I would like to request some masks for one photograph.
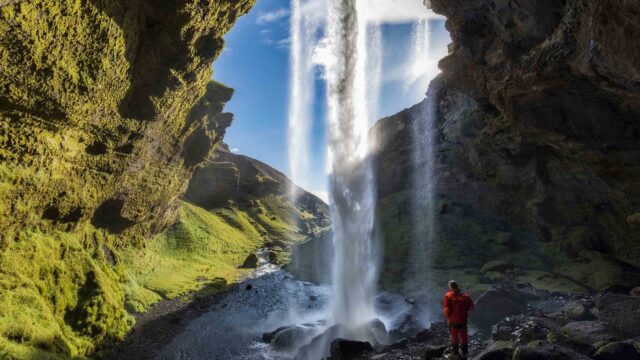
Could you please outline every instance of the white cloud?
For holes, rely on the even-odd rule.
[[[276,43],[278,47],[278,48],[283,49],[285,50],[289,48],[291,42],[291,38],[289,37],[288,37],[277,41]]]
[[[236,153],[236,154],[240,152],[240,149],[236,147],[235,147],[230,150],[232,153]]]
[[[262,25],[278,21],[282,19],[287,17],[289,15],[289,11],[285,8],[280,8],[273,11],[268,12],[264,12],[259,15],[256,22]]]

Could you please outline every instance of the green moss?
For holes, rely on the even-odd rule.
[[[634,283],[638,281],[629,266],[605,255],[596,252],[582,251],[578,256],[571,258],[553,244],[538,242],[535,237],[495,216],[483,213],[445,199],[439,199],[449,203],[449,212],[436,215],[435,240],[421,257],[430,263],[431,271],[423,278],[438,286],[445,287],[448,279],[455,278],[471,291],[481,291],[496,282],[510,281],[530,284],[541,289],[582,293],[592,290],[602,290],[617,284]],[[410,291],[402,280],[411,275],[406,272],[411,268],[410,254],[416,250],[412,242],[415,236],[427,238],[429,234],[415,234],[414,223],[409,206],[409,192],[400,192],[380,200],[378,216],[384,240],[385,256],[381,277],[382,286],[390,289]],[[488,270],[501,264],[505,266],[499,271]],[[483,268],[489,272],[483,274]],[[595,267],[600,271],[594,272]]]
[[[241,229],[236,228],[237,223],[244,223],[249,227],[245,213],[225,211],[225,218],[185,202],[180,209],[180,221],[170,229],[159,235],[143,249],[131,248],[121,252],[123,266],[130,272],[125,284],[127,291],[127,306],[136,311],[142,311],[161,297],[166,298],[179,297],[200,289],[211,283],[220,284],[220,278],[226,283],[235,282],[248,272],[238,269],[247,255],[263,245],[263,240],[255,230]],[[235,224],[225,220],[232,217],[236,219]]]
[[[70,356],[82,355],[94,351],[96,343],[120,340],[124,337],[134,320],[123,310],[124,294],[119,285],[121,273],[113,269],[105,259],[103,249],[107,248],[106,242],[88,228],[74,233],[55,232],[49,235],[37,232],[24,233],[17,239],[7,244],[7,250],[0,255],[0,307],[4,308],[0,316],[0,338],[10,341],[14,345],[6,347],[14,357],[22,358],[17,354],[40,350]]]

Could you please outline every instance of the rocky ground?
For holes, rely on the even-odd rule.
[[[477,300],[477,309],[471,322],[479,328],[471,335],[470,348],[470,358],[481,360],[493,360],[512,359],[516,360],[537,359],[631,360],[640,359],[640,297],[636,291],[631,295],[610,293],[594,295],[575,295],[542,291],[527,286],[497,285],[490,289]],[[332,342],[331,360],[354,359],[385,360],[416,359],[452,359],[447,349],[448,338],[446,325],[442,322],[433,324],[430,328],[410,337],[403,338],[388,346],[374,348],[362,343],[339,340]]]

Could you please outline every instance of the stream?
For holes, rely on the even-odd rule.
[[[309,330],[307,340],[301,340],[296,348],[301,346],[326,329],[324,320],[327,316],[330,296],[330,287],[297,280],[289,273],[268,262],[267,251],[262,249],[257,252],[260,266],[251,276],[224,296],[220,302],[212,307],[205,313],[188,324],[185,330],[171,341],[160,353],[158,359],[167,360],[228,359],[251,360],[263,359],[278,360],[294,359],[297,349],[276,350],[263,340],[263,334],[285,326],[300,325]],[[384,292],[376,297],[376,312],[388,330],[396,328],[414,307],[402,297]]]

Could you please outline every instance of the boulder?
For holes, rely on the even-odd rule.
[[[640,213],[635,214],[631,215],[627,218],[627,222],[628,224],[637,226],[640,225]]]
[[[248,256],[240,267],[240,268],[245,269],[254,269],[258,268],[259,260],[256,254],[253,253]]]
[[[491,344],[477,357],[477,360],[511,360],[514,352],[514,343],[507,341],[499,341]]]
[[[640,355],[634,346],[630,344],[626,343],[618,342],[614,342],[606,345],[597,350],[593,357],[594,360],[640,360]]]
[[[623,334],[628,337],[640,336],[640,297],[615,294],[606,294],[596,299],[596,306],[599,311],[598,316],[599,320],[606,322],[611,328]]]
[[[549,332],[559,330],[559,325],[554,319],[532,317],[523,315],[517,315],[505,318],[492,327],[492,339],[496,341],[512,341],[518,343],[528,343],[533,341],[546,339]]]
[[[316,330],[315,329],[301,326],[289,326],[273,335],[270,341],[271,346],[277,350],[291,350],[300,346],[313,336]]]
[[[538,346],[521,346],[516,349],[513,355],[513,360],[590,360],[588,356],[578,353],[570,349],[557,345],[544,343]]]
[[[476,303],[476,310],[472,312],[470,318],[471,322],[481,330],[489,332],[491,326],[497,323],[502,319],[508,316],[521,314],[525,312],[527,303],[536,298],[532,294],[521,290],[514,286],[508,285],[495,285],[480,296]]]
[[[268,254],[269,263],[273,264],[277,264],[278,260],[278,255],[277,253],[273,251],[269,251]]]
[[[346,360],[353,359],[358,356],[366,352],[373,350],[373,346],[369,342],[357,341],[341,339],[336,339],[331,342],[330,351],[330,360]]]
[[[576,321],[585,320],[591,320],[592,316],[587,307],[583,303],[578,301],[574,301],[566,304],[563,308],[562,312],[568,319]]]
[[[424,349],[424,354],[423,358],[426,360],[430,360],[434,359],[439,358],[443,355],[447,348],[447,346],[429,346]]]
[[[609,330],[606,323],[599,321],[578,321],[574,322],[571,322],[562,327],[562,334],[568,338],[569,340],[584,344],[594,344],[601,341],[610,341],[614,339]]]

